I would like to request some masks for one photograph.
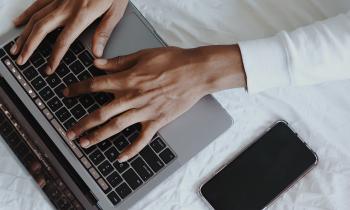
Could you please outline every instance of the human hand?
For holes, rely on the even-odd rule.
[[[96,30],[92,41],[93,51],[94,55],[98,57],[102,56],[104,48],[114,28],[122,17],[128,4],[128,0],[67,0],[37,0],[26,10],[13,21],[16,27],[26,24],[24,30],[11,49],[12,54],[19,54],[16,62],[20,65],[25,64],[29,58],[47,34],[59,27],[65,27],[57,39],[53,48],[52,53],[45,71],[48,74],[52,74],[71,45],[78,36],[94,21],[101,16],[103,17]]]
[[[136,123],[141,122],[142,129],[137,139],[119,155],[118,159],[121,163],[131,158],[139,152],[151,139],[158,130],[191,108],[199,99],[208,94],[219,90],[245,86],[245,76],[240,51],[237,45],[232,46],[211,46],[192,49],[184,49],[172,47],[142,50],[136,53],[107,60],[103,59],[98,59],[94,61],[95,66],[111,74],[98,77],[73,84],[64,90],[64,96],[69,97],[92,92],[109,92],[115,94],[115,99],[79,121],[67,133],[67,137],[72,140],[80,136],[86,131],[101,125],[88,134],[80,138],[80,145],[85,148],[100,142]]]
[[[30,166],[29,171],[35,180],[37,184],[38,184],[40,188],[42,188],[46,185],[46,181],[43,175],[42,170],[42,166],[39,161],[34,161],[34,162],[30,164]]]

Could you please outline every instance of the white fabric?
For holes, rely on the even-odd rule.
[[[243,89],[225,91],[214,95],[234,118],[235,124],[230,129],[143,199],[134,206],[131,210],[152,210],[156,209],[169,210],[192,210],[209,209],[200,198],[197,193],[197,189],[204,179],[225,162],[239,153],[243,147],[251,142],[276,120],[281,119],[287,120],[290,124],[317,153],[320,159],[319,165],[277,200],[269,209],[278,210],[282,209],[333,210],[349,210],[350,202],[349,198],[350,192],[350,143],[348,139],[350,135],[350,112],[349,81],[340,81],[313,86],[297,88],[281,88],[249,96]],[[135,0],[133,1],[151,22],[159,33],[169,44],[185,47],[191,47],[209,44],[230,44],[234,42],[270,37],[282,30],[292,31],[301,26],[346,12],[350,9],[350,2],[346,0],[203,0],[188,0],[184,1],[172,0]],[[0,147],[0,209],[48,209],[47,203],[32,183],[30,176],[23,172],[14,159],[8,156],[8,151],[1,142]],[[4,32],[10,27],[8,15],[12,17],[27,5],[17,0],[5,2],[6,6],[1,8],[0,30]]]
[[[317,22],[305,27],[302,27],[292,32],[288,33],[284,31],[271,38],[262,39],[250,41],[244,41],[239,43],[243,58],[245,70],[247,77],[248,91],[254,93],[266,90],[275,87],[305,85],[310,85],[328,81],[350,79],[350,72],[349,68],[350,64],[350,10],[348,14],[342,14],[332,18]]]

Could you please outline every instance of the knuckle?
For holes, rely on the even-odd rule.
[[[68,41],[64,38],[59,38],[58,40],[57,38],[56,44],[58,48],[62,48],[67,46],[68,45]]]
[[[97,34],[99,39],[102,39],[104,41],[109,39],[109,33],[105,31],[99,31]]]
[[[87,81],[87,87],[88,91],[94,91],[97,87],[96,79],[94,78]]]
[[[121,121],[119,117],[117,117],[113,119],[112,122],[111,121],[113,127],[116,128],[121,128],[123,126],[123,122]]]
[[[95,114],[95,119],[100,122],[105,121],[107,117],[107,116],[103,109],[100,109],[96,111]]]

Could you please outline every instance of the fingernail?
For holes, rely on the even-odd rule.
[[[17,45],[15,42],[14,44],[11,48],[10,50],[11,54],[15,55],[17,49]]]
[[[105,59],[96,59],[95,62],[96,65],[103,65],[107,64],[107,60]]]
[[[22,64],[23,60],[23,59],[21,55],[19,55],[16,61],[18,65],[22,65],[23,63]]]
[[[70,140],[74,140],[76,136],[74,132],[73,131],[69,131],[66,133],[66,137]]]
[[[47,66],[45,70],[45,73],[48,75],[50,75],[52,70],[50,66]]]
[[[80,145],[85,148],[86,148],[90,145],[90,141],[86,138],[81,138],[80,141]]]
[[[63,95],[66,96],[70,95],[69,94],[69,88],[65,88],[63,91]]]
[[[101,57],[103,53],[104,46],[100,44],[98,45],[97,45],[95,50],[96,56]]]
[[[128,160],[128,156],[124,155],[120,155],[122,156],[118,156],[117,160],[121,163],[127,161]]]

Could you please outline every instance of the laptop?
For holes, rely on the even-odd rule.
[[[138,155],[124,163],[119,163],[116,158],[124,148],[134,141],[140,130],[140,124],[133,125],[99,144],[86,149],[81,148],[76,141],[68,141],[64,133],[77,121],[110,101],[113,97],[107,93],[88,94],[73,98],[64,98],[61,91],[65,87],[75,82],[104,74],[93,66],[93,57],[91,53],[91,37],[95,26],[91,25],[72,45],[54,74],[50,76],[45,75],[42,71],[51,52],[51,47],[60,31],[59,29],[49,34],[34,53],[26,64],[20,66],[15,63],[16,58],[9,53],[9,49],[20,33],[20,29],[14,29],[0,37],[0,71],[1,75],[0,84],[0,139],[6,143],[24,167],[28,169],[35,160],[43,165],[43,174],[46,180],[46,184],[41,191],[56,209],[128,209],[160,184],[216,138],[231,126],[232,120],[228,114],[212,96],[207,96],[200,100],[194,107],[174,121],[161,129]],[[105,52],[104,57],[112,57],[128,54],[142,49],[166,46],[165,43],[132,3],[129,3],[125,15],[113,33]]]

